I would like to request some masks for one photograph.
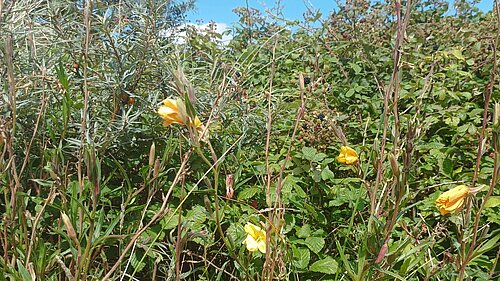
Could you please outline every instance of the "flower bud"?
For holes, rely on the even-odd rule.
[[[67,231],[69,237],[74,241],[76,240],[76,233],[73,227],[69,218],[65,213],[61,213],[61,215],[62,219]]]
[[[493,119],[493,124],[494,126],[498,126],[500,123],[500,103],[496,102],[494,106]]]
[[[149,157],[149,167],[152,167],[154,163],[155,157],[155,143],[153,142],[150,148]]]
[[[465,185],[460,185],[445,192],[439,196],[435,202],[440,211],[441,215],[444,215],[450,213],[459,211],[463,206],[466,198],[469,194],[469,188]]]
[[[226,198],[228,199],[232,199],[234,195],[234,191],[233,187],[234,183],[233,175],[232,174],[228,174],[227,176],[226,174]]]
[[[400,172],[397,161],[392,153],[391,152],[388,156],[392,170],[395,176],[398,177],[400,176]]]

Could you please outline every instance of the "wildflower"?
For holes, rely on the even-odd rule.
[[[359,158],[355,150],[347,146],[342,146],[341,149],[339,156],[337,157],[337,161],[341,163],[349,165],[354,164],[358,162]]]
[[[164,120],[163,126],[167,127],[172,124],[179,124],[187,126],[193,126],[195,129],[203,125],[197,116],[195,118],[193,123],[191,119],[187,114],[184,105],[181,100],[169,99],[165,99],[162,106],[158,109],[158,113]]]
[[[193,127],[198,132],[199,136],[202,141],[208,141],[208,133],[198,117],[199,116],[194,116],[194,120],[186,113],[186,109],[184,103],[179,99],[165,99],[162,106],[159,106],[158,113],[164,121],[163,124],[166,128],[167,127],[172,124],[178,124]]]
[[[263,253],[267,252],[266,251],[266,232],[259,227],[249,222],[244,226],[244,231],[248,234],[244,242],[245,243],[248,250],[252,252],[258,250]]]
[[[435,202],[440,211],[441,215],[444,215],[459,210],[464,204],[465,199],[468,195],[470,191],[466,185],[460,185],[456,187],[443,193],[439,196]]]

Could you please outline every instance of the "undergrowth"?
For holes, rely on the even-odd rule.
[[[22,1],[0,1],[0,79],[1,83],[0,124],[0,280],[478,280],[499,279],[500,231],[500,192],[497,186],[499,169],[500,95],[497,73],[497,53],[500,22],[497,4],[487,14],[476,9],[473,1],[456,1],[454,12],[448,12],[448,1],[347,1],[326,16],[310,7],[301,22],[283,19],[280,3],[266,14],[249,7],[235,9],[241,20],[233,26],[231,41],[225,43],[213,29],[203,32],[182,23],[184,13],[193,7],[192,1]],[[182,29],[187,37],[177,37]]]

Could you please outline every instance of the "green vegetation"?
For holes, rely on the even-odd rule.
[[[456,12],[447,13],[448,5],[445,0],[372,2],[367,0],[346,1],[322,23],[320,13],[311,9],[303,22],[282,20],[279,6],[267,16],[250,8],[236,9],[240,19],[228,44],[222,44],[220,35],[214,32],[201,33],[189,25],[184,44],[165,32],[181,26],[184,13],[193,7],[192,1],[22,1],[0,1],[0,216],[0,280],[312,280],[496,280],[500,273],[500,191],[497,185],[500,166],[500,90],[497,70],[500,11],[484,13],[475,9],[470,1],[458,0]],[[159,112],[162,100],[171,98]]]

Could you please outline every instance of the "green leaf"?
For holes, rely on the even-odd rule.
[[[252,198],[254,195],[258,193],[261,189],[257,187],[252,187],[254,188],[246,188],[242,190],[242,191],[238,193],[238,199],[241,200]]]
[[[321,180],[321,176],[322,178],[321,173],[322,175],[321,171],[317,170],[314,170],[312,173],[312,177],[315,183],[316,182],[320,182]]]
[[[194,206],[191,210],[188,211],[186,215],[186,219],[187,219],[194,222],[195,223],[200,224],[204,222],[207,218],[207,213],[204,207],[197,205],[198,206]]]
[[[300,198],[306,198],[307,196],[306,192],[298,185],[295,185],[293,186],[297,194]]]
[[[17,264],[18,270],[20,274],[22,277],[23,281],[28,281],[33,280],[30,274],[26,268],[19,259],[18,261],[17,259]]]
[[[354,63],[350,62],[349,64],[351,68],[355,71],[355,74],[359,74],[361,71],[361,67],[358,65]]]
[[[193,121],[196,116],[196,111],[189,97],[188,93],[186,93],[184,97],[184,102],[186,110],[187,115],[192,118]]]
[[[443,161],[442,168],[443,174],[451,178],[452,177],[453,169],[453,163],[451,159],[447,158],[446,157]]]
[[[498,234],[481,244],[482,245],[475,250],[474,249],[474,254],[472,260],[481,255],[492,249],[497,248],[498,248],[499,244],[498,240],[500,240],[500,234],[496,233]]]
[[[327,155],[323,153],[317,153],[314,157],[312,161],[315,162],[320,162],[325,158],[326,158]]]
[[[226,232],[227,236],[232,243],[233,244],[241,243],[244,239],[245,237],[245,233],[244,228],[240,225],[242,224],[235,224],[231,223]]]
[[[311,161],[313,161],[315,159],[317,152],[318,151],[314,148],[308,147],[303,147],[302,150],[302,152],[304,159]]]
[[[297,237],[302,238],[310,237],[311,235],[311,229],[309,224],[305,224],[296,232]]]
[[[461,50],[459,49],[455,49],[451,51],[451,54],[456,58],[460,60],[464,60],[466,58],[463,55]]]
[[[400,276],[396,273],[388,271],[389,270],[380,269],[378,269],[382,272],[390,276],[396,278],[393,280],[400,280],[402,281],[407,280],[401,276]]]
[[[140,254],[136,252],[130,256],[130,258],[131,264],[135,271],[135,272],[140,271],[144,268],[145,264],[146,263],[142,262],[142,255],[140,255]]]
[[[346,97],[350,97],[354,95],[355,91],[352,87],[351,89],[348,90],[345,95]]]
[[[486,203],[484,207],[485,208],[492,208],[496,207],[500,205],[500,196],[491,196]]]
[[[59,62],[59,65],[55,67],[59,82],[64,88],[67,92],[69,89],[69,82],[68,77],[66,73],[62,62]]]
[[[312,251],[317,254],[321,251],[325,244],[325,240],[323,238],[319,237],[308,237],[305,239],[305,243],[308,248]]]
[[[329,257],[326,258],[315,262],[310,266],[310,271],[315,272],[317,272],[327,274],[335,274],[337,271],[338,267],[338,263],[333,258]]]
[[[294,248],[293,251],[293,258],[292,265],[300,269],[303,269],[307,267],[309,263],[310,259],[310,251],[306,248]]]
[[[321,177],[323,181],[330,180],[330,179],[334,179],[334,173],[330,170],[328,166],[327,166],[322,170],[321,175]]]

